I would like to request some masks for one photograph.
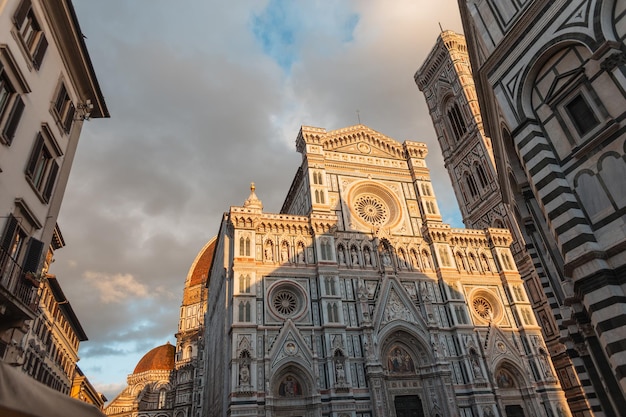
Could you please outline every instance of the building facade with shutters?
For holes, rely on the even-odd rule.
[[[584,387],[592,387],[592,411],[597,415],[620,416],[626,408],[626,197],[626,130],[623,125],[626,114],[626,4],[621,1],[519,1],[470,0],[458,1],[485,132],[492,142],[499,183],[505,201],[520,218],[516,220],[542,257],[558,271],[558,285],[552,287],[555,297],[549,304],[559,327],[560,337]]]
[[[36,317],[38,305],[38,289],[42,275],[43,258],[52,240],[61,203],[83,123],[90,118],[100,118],[109,116],[72,3],[68,0],[8,0],[0,3],[0,350],[0,360],[13,363],[19,362],[24,356],[23,336],[28,329],[26,323]]]
[[[592,405],[597,404],[597,395],[592,385],[582,386],[565,345],[561,343],[558,328],[560,314],[552,308],[563,303],[560,272],[554,263],[543,255],[542,250],[530,232],[530,227],[522,222],[523,218],[530,219],[530,212],[526,206],[505,203],[498,181],[491,139],[485,135],[468,53],[464,36],[450,31],[443,31],[439,36],[433,48],[415,75],[415,81],[424,94],[448,171],[466,227],[477,229],[492,227],[504,227],[510,230],[513,238],[511,249],[516,264],[525,283],[537,322],[541,325],[546,343],[572,412],[576,415],[593,415]]]
[[[203,416],[308,416],[356,417],[453,416],[469,417],[569,415],[567,403],[511,253],[512,236],[508,230],[497,228],[478,230],[453,228],[442,222],[426,162],[426,144],[408,141],[402,143],[362,125],[332,131],[302,126],[295,143],[303,159],[279,214],[265,212],[254,188],[243,206],[233,206],[223,217],[210,270],[204,351],[212,356],[206,362]]]

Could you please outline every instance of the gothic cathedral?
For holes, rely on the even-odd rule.
[[[513,240],[508,229],[454,229],[442,222],[425,160],[427,150],[424,143],[397,141],[360,124],[334,131],[302,126],[295,144],[304,161],[295,176],[280,213],[265,213],[254,188],[243,206],[233,206],[222,218],[208,275],[208,299],[203,348],[205,361],[201,414],[210,416],[353,417],[455,416],[464,417],[570,416],[566,400],[509,246]],[[485,165],[485,176],[493,176]]]

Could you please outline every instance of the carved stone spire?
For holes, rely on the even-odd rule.
[[[246,201],[244,203],[244,207],[252,209],[257,209],[262,211],[263,207],[261,200],[259,200],[255,193],[255,187],[256,189],[254,182],[252,182],[250,186],[250,190],[251,190],[250,194]]]

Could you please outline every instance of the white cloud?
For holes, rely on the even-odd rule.
[[[103,272],[85,271],[84,276],[90,284],[98,290],[100,299],[104,304],[115,303],[121,303],[125,301],[129,298],[138,297],[142,298],[148,295],[147,286],[140,283],[130,274],[117,274],[111,275]]]

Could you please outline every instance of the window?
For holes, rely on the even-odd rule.
[[[325,283],[325,289],[326,295],[336,295],[335,285],[334,281],[332,277],[326,277],[324,281]]]
[[[250,322],[251,320],[251,306],[249,301],[242,301],[239,303],[238,314],[240,323],[241,322]]]
[[[489,182],[487,178],[487,176],[482,165],[483,164],[477,163],[475,165],[475,170],[479,180],[481,187],[482,188],[488,187],[487,186]]]
[[[75,111],[75,107],[71,100],[65,85],[61,82],[54,104],[53,113],[64,132],[69,133],[73,122]]]
[[[159,392],[158,403],[158,408],[160,409],[164,409],[166,406],[166,391],[165,389],[161,389]]]
[[[465,178],[466,184],[471,195],[471,196],[475,198],[478,194],[478,191],[474,177],[469,173],[467,171],[464,176],[465,176]]]
[[[243,237],[240,237],[239,246],[239,255],[242,256],[250,256],[250,251],[251,245],[250,238],[246,236],[246,237],[241,236]]]
[[[328,321],[332,323],[338,323],[339,321],[339,315],[337,303],[330,303],[328,304],[327,305],[327,309]]]
[[[583,136],[595,128],[600,123],[585,99],[581,94],[577,94],[569,103],[564,106],[579,135]]]
[[[313,172],[313,183],[317,185],[321,185],[323,184],[322,177],[322,173],[320,172]]]
[[[38,70],[41,65],[47,49],[48,43],[39,23],[35,15],[32,7],[31,0],[23,0],[13,16],[13,20],[23,47],[29,55],[34,68]]]
[[[1,136],[5,143],[10,145],[13,139],[24,109],[24,102],[13,86],[7,74],[4,70],[0,63],[0,122]]]
[[[24,247],[24,242],[26,238],[26,234],[21,227],[19,227],[17,218],[10,214],[2,238],[2,251],[5,252],[0,255],[0,259],[4,261],[7,257],[12,259],[15,262],[17,262],[21,254]]]
[[[239,280],[239,292],[242,293],[249,293],[250,291],[250,276],[248,275],[240,275]]]
[[[44,243],[32,237],[28,238],[26,231],[21,227],[16,216],[9,214],[0,243],[0,277],[14,274],[17,268],[18,272],[20,263],[22,272],[32,272],[37,273],[39,270],[39,266]]]
[[[448,110],[447,115],[449,123],[454,133],[454,135],[457,141],[464,135],[467,130],[464,120],[460,111],[457,103],[454,103]]]
[[[326,260],[330,260],[332,259],[331,255],[332,256],[329,239],[327,238],[323,238],[320,243],[321,249],[321,259]]]
[[[44,202],[49,202],[55,183],[59,168],[59,165],[47,145],[43,135],[39,132],[31,156],[26,169],[26,176],[30,184],[37,192]]]

